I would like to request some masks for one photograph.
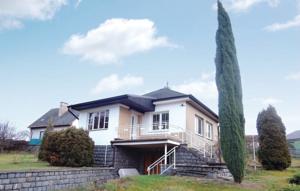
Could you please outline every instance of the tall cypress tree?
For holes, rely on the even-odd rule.
[[[244,176],[245,160],[245,138],[244,127],[245,123],[243,110],[242,97],[242,89],[240,73],[236,52],[235,43],[230,20],[228,15],[220,1],[218,1],[218,29],[216,35],[216,41],[217,47],[215,63],[216,65],[216,82],[219,94],[219,112],[220,132],[221,148],[223,157],[229,170],[233,176],[235,182],[240,183],[242,182]]]

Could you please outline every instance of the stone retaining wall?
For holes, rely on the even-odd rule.
[[[0,172],[0,190],[9,190],[32,191],[41,191],[56,190],[68,188],[73,188],[86,185],[91,183],[100,184],[110,179],[114,179],[118,177],[116,172],[114,168],[96,168],[91,167],[87,168],[71,168],[47,170],[34,170],[30,171],[10,172]]]

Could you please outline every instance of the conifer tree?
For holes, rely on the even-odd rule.
[[[216,82],[219,94],[219,99],[218,97],[220,132],[220,137],[222,154],[229,170],[233,176],[235,182],[240,183],[242,182],[244,176],[245,160],[245,139],[244,126],[245,122],[244,117],[242,99],[242,89],[240,73],[236,52],[235,43],[230,20],[228,15],[220,1],[218,1],[218,29],[216,35],[216,39],[217,49],[215,62],[216,66]]]
[[[291,157],[289,153],[287,139],[286,141],[286,136],[285,127],[280,117],[277,113],[275,108],[273,106],[269,106],[266,110],[264,110],[258,114],[257,123],[257,129],[259,137],[259,144],[258,157],[264,169],[269,170],[283,170],[287,168],[291,165]]]
[[[42,139],[41,144],[39,149],[38,158],[39,160],[43,161],[47,161],[47,152],[46,152],[48,145],[48,134],[52,131],[54,130],[53,122],[51,118],[48,122],[48,125],[44,133],[43,137],[41,137]]]

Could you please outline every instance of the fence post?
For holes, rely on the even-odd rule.
[[[176,169],[176,147],[174,150],[174,163],[173,161],[174,165],[174,169]]]

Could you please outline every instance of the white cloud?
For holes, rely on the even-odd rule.
[[[23,20],[47,20],[52,19],[55,14],[61,7],[61,6],[65,5],[67,0],[11,0],[1,0],[0,3],[0,29],[6,29],[19,28],[23,26],[22,23]]]
[[[294,18],[293,19],[288,21],[284,23],[275,23],[264,28],[265,30],[274,32],[275,31],[283,30],[296,27],[300,27],[300,14],[298,15]]]
[[[214,78],[214,73],[203,73],[199,79],[193,80],[188,81],[181,84],[176,85],[171,88],[173,89],[187,94],[191,94],[197,97],[201,100],[203,99],[206,100],[216,100],[218,96],[218,93]]]
[[[122,58],[131,55],[135,53],[142,52],[158,47],[163,47],[172,46],[168,41],[166,37],[157,36],[156,28],[154,22],[150,20],[146,19],[126,19],[121,18],[117,19],[110,19],[101,24],[96,28],[89,31],[85,34],[75,34],[70,37],[68,41],[64,44],[63,51],[65,54],[74,55],[80,56],[83,60],[89,60],[95,62],[99,64],[105,64],[114,62],[118,62]]]
[[[286,79],[289,80],[300,80],[300,72],[296,72],[298,73],[293,73],[286,76]]]
[[[19,20],[11,19],[1,19],[0,17],[0,29],[18,29],[23,27],[23,25]]]
[[[283,102],[283,100],[270,96],[271,97],[258,98],[254,98],[247,100],[250,101],[246,103],[253,105],[251,104],[255,103],[259,105],[259,106],[264,105],[262,106],[274,105],[279,104]]]
[[[82,1],[83,0],[77,0],[75,4],[75,8],[78,8],[80,4]]]
[[[262,99],[262,103],[265,105],[272,105],[277,104],[282,102],[282,100],[276,98],[270,97]]]
[[[105,77],[99,81],[95,88],[90,92],[93,94],[99,94],[108,92],[112,92],[130,88],[142,85],[144,82],[143,78],[138,76],[127,75],[122,78],[117,75],[118,74],[112,74],[112,75]]]
[[[249,9],[258,4],[265,3],[266,3],[271,7],[277,7],[279,5],[280,1],[281,0],[226,0],[224,2],[224,7],[225,5],[226,9],[238,12],[243,11],[245,11]],[[214,6],[214,9],[216,9],[216,3]]]

